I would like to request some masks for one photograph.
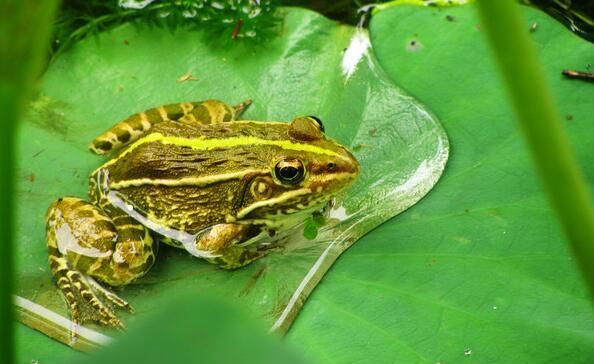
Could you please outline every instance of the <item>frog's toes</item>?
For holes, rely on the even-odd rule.
[[[122,329],[125,327],[115,314],[111,306],[121,307],[130,310],[130,307],[128,303],[102,287],[90,277],[84,275],[78,271],[70,268],[63,258],[53,258],[60,263],[59,268],[54,272],[57,279],[58,286],[62,292],[70,308],[72,323],[79,324],[89,321],[97,322],[104,325]]]
[[[91,277],[86,277],[88,282],[90,286],[92,286],[95,291],[100,294],[112,304],[133,314],[135,312],[133,308],[129,303],[118,296],[114,293],[108,290],[103,287],[96,281]]]

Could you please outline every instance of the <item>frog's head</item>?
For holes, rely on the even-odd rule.
[[[344,147],[324,135],[324,126],[319,118],[311,116],[303,116],[295,119],[288,124],[277,144],[281,148],[270,149],[266,157],[269,162],[269,172],[264,176],[259,176],[253,179],[249,191],[245,196],[243,208],[239,211],[238,218],[274,220],[283,218],[283,216],[303,212],[309,213],[323,206],[339,192],[351,185],[360,172],[360,165],[353,155]]]

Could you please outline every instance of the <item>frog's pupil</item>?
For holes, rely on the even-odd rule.
[[[302,162],[298,160],[283,160],[278,162],[275,168],[274,172],[278,180],[283,183],[286,184],[294,185],[298,183],[303,179],[305,174],[305,170],[304,166]]]
[[[299,172],[297,168],[290,166],[285,166],[287,167],[282,167],[280,170],[280,176],[284,179],[288,180],[292,180],[297,177],[298,173]]]

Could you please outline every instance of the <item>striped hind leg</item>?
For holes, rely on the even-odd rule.
[[[232,121],[239,117],[247,107],[251,104],[251,100],[247,100],[235,106],[230,106],[218,100],[205,100],[207,101],[181,103],[165,105],[150,109],[133,115],[116,124],[108,130],[93,140],[89,146],[89,149],[96,154],[106,154],[123,146],[133,142],[143,136],[157,123],[168,120],[176,120],[186,124],[194,125],[197,124],[207,124]]]
[[[113,311],[113,306],[131,310],[127,302],[101,286],[94,278],[113,286],[124,285],[145,274],[151,267],[155,259],[153,241],[145,228],[126,215],[111,216],[92,204],[77,198],[66,197],[55,201],[50,207],[46,216],[49,263],[57,284],[64,296],[70,308],[72,320],[76,325],[86,321],[94,321],[104,325],[122,328],[122,324]]]

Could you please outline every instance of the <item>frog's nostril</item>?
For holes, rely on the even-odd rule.
[[[335,169],[336,167],[336,163],[332,162],[329,162],[327,166],[327,169],[330,171]]]

